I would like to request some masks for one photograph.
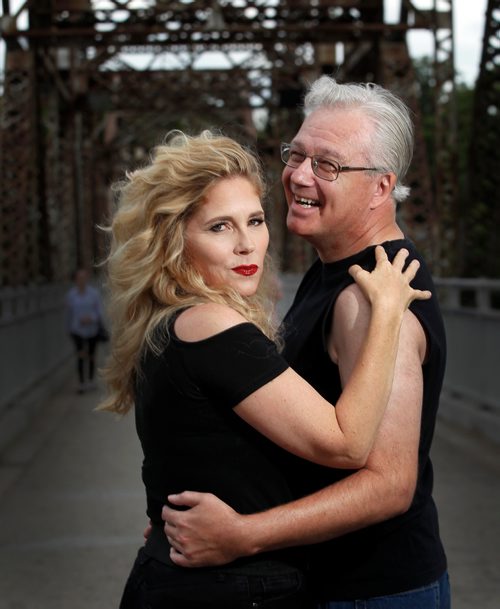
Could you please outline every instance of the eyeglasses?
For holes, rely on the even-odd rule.
[[[309,155],[287,143],[281,143],[281,159],[285,165],[293,168],[297,168],[304,162],[306,158],[310,158],[313,172],[316,176],[324,180],[331,181],[335,181],[341,172],[360,171],[382,171],[378,168],[370,167],[358,167],[342,166],[337,161],[316,155]]]

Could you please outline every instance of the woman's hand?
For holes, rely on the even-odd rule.
[[[387,310],[405,311],[413,300],[426,300],[431,298],[431,292],[427,290],[420,290],[412,288],[410,284],[414,278],[420,266],[419,260],[412,260],[404,272],[403,269],[409,253],[405,248],[398,251],[392,263],[388,259],[387,255],[383,247],[379,245],[375,247],[376,266],[372,272],[367,271],[358,265],[351,266],[349,272],[372,306],[378,305]]]

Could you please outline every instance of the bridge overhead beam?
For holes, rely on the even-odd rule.
[[[73,265],[92,263],[103,249],[102,239],[93,227],[109,212],[108,186],[132,162],[142,162],[146,151],[171,128],[197,129],[214,126],[257,146],[271,174],[271,184],[279,183],[280,164],[277,151],[280,138],[290,137],[300,120],[297,106],[308,83],[323,73],[334,73],[342,80],[377,81],[400,93],[419,116],[418,92],[412,84],[412,65],[406,45],[406,33],[415,27],[437,31],[444,18],[436,11],[417,11],[410,2],[404,1],[400,23],[383,23],[383,0],[337,2],[294,0],[269,3],[253,1],[188,2],[91,2],[87,0],[47,0],[28,4],[29,28],[18,29],[15,17],[1,33],[11,49],[18,44],[37,66],[33,74],[40,112],[34,120],[38,126],[38,155],[43,171],[33,187],[41,203],[32,203],[46,219],[39,251],[49,254],[43,272],[17,270],[19,282],[60,279]],[[436,239],[428,227],[434,220],[434,186],[430,180],[427,159],[419,144],[411,179],[416,201],[404,211],[407,231],[434,261]],[[301,271],[312,257],[307,245],[283,232],[284,204],[279,187],[272,188],[275,238],[284,268]],[[74,227],[61,235],[53,218],[64,218],[63,225]],[[207,56],[216,54],[222,66],[208,65]],[[11,177],[5,173],[7,190]]]

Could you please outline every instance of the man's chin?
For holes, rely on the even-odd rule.
[[[305,224],[303,220],[298,219],[292,216],[288,215],[286,223],[288,231],[295,235],[305,238],[307,238],[310,232]]]

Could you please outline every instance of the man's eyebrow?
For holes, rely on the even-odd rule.
[[[323,156],[330,159],[335,160],[341,163],[345,163],[345,156],[333,149],[320,146],[316,149],[315,154],[317,156]],[[303,151],[305,151],[305,146],[299,141],[292,141],[291,145],[294,146]]]

